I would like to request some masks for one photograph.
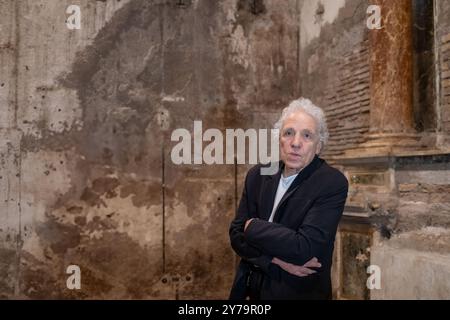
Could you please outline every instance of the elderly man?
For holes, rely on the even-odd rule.
[[[230,226],[231,245],[241,259],[230,294],[230,299],[330,299],[332,291],[331,286],[331,270],[334,242],[338,224],[343,212],[348,190],[348,182],[344,175],[317,156],[327,143],[328,131],[323,111],[309,100],[300,98],[283,110],[280,120],[276,123],[275,128],[279,130],[280,154],[279,171],[273,175],[262,175],[260,169],[267,166],[258,165],[249,170],[247,174],[241,200],[235,217]]]

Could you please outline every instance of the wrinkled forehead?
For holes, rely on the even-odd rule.
[[[318,133],[318,125],[317,121],[314,117],[303,111],[297,111],[287,116],[283,122],[282,127],[282,131],[289,128],[293,129],[297,131],[308,130],[314,133]]]

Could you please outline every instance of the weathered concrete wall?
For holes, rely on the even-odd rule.
[[[396,164],[395,179],[398,192],[398,212],[396,228],[397,232],[405,232],[424,228],[429,226],[434,227],[450,228],[450,170],[449,163],[450,157],[448,156],[434,157],[430,158],[420,157],[413,159],[399,159]]]
[[[450,241],[448,229],[432,227],[428,227],[423,229],[411,232],[404,233],[395,237],[388,241],[381,241],[371,247],[371,263],[377,264],[380,268],[381,272],[381,288],[378,290],[371,290],[371,299],[443,299],[448,300],[450,297],[450,250],[449,246]]]
[[[170,161],[171,146],[170,135],[175,128],[185,128],[192,132],[193,120],[203,120],[203,128],[249,128],[270,127],[282,106],[299,95],[299,9],[297,1],[211,1],[207,0],[161,1],[134,0],[78,1],[81,9],[81,30],[69,30],[64,23],[68,16],[65,12],[71,1],[24,1],[2,0],[0,4],[2,15],[0,39],[1,167],[0,242],[0,298],[226,298],[234,273],[234,256],[228,241],[228,227],[233,215],[246,167],[193,165],[177,166]],[[80,266],[82,289],[71,291],[66,288],[66,267],[72,264]]]
[[[400,158],[396,161],[394,179],[396,186],[397,203],[394,209],[389,212],[385,211],[391,220],[392,236],[391,240],[377,237],[371,249],[371,264],[378,265],[381,269],[381,289],[371,291],[371,299],[450,299],[450,284],[448,274],[450,270],[449,258],[450,252],[448,235],[450,227],[450,178],[449,155],[437,157]]]

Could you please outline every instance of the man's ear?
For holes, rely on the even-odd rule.
[[[317,143],[316,151],[316,155],[319,155],[321,151],[322,147],[322,143],[320,140],[318,144]]]

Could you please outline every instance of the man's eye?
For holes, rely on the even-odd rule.
[[[311,140],[313,138],[313,134],[309,132],[304,132],[303,135],[304,138],[308,140]]]
[[[292,136],[293,135],[293,131],[291,130],[287,130],[284,132],[284,136]]]

